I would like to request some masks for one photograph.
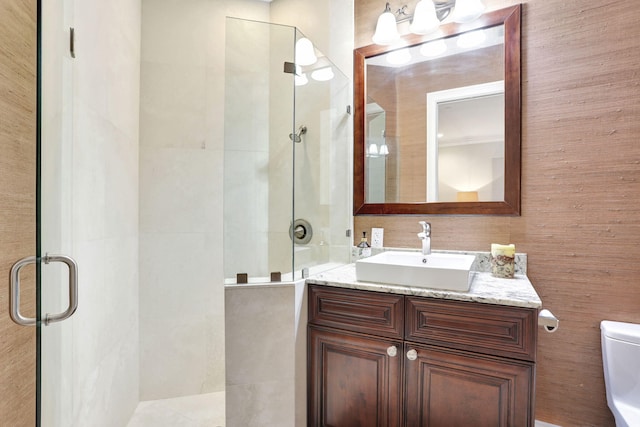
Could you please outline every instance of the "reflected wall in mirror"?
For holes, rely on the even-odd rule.
[[[354,214],[520,214],[520,5],[488,13],[469,25],[447,24],[442,26],[438,36],[405,36],[403,46],[385,47],[376,44],[355,50]]]
[[[427,113],[427,153],[426,157],[427,183],[426,201],[431,202],[481,201],[504,201],[504,81],[497,81],[427,93],[426,107]]]

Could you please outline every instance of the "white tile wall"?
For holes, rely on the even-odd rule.
[[[246,17],[268,20],[268,4],[244,0],[142,0],[142,75],[140,121],[140,346],[140,400],[167,398],[224,390],[224,308],[222,259],[224,111],[224,21],[226,15],[240,13]],[[251,131],[244,134],[247,144],[254,144],[257,136]],[[245,133],[248,123],[239,121],[237,131]],[[251,129],[260,129],[258,123]]]

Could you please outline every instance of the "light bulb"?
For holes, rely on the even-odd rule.
[[[379,17],[377,23],[375,32],[372,39],[375,44],[382,45],[391,45],[400,39],[400,34],[398,33],[396,21],[394,14],[390,12],[384,12]]]
[[[452,16],[452,21],[459,23],[467,23],[472,21],[478,18],[483,14],[485,7],[481,0],[456,0],[454,10]]]
[[[432,0],[421,0],[417,3],[414,15],[413,20],[409,28],[412,33],[423,35],[431,33],[438,29],[440,22],[436,15],[435,5]]]

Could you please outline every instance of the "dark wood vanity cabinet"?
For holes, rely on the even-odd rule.
[[[535,309],[362,291],[309,285],[308,371],[309,376],[308,411],[308,426],[339,427],[457,427],[534,426],[533,414],[537,310]]]
[[[316,378],[312,382],[312,400],[309,426],[345,426],[355,427],[384,426],[401,427],[402,363],[401,352],[402,343],[355,334],[351,334],[320,327],[311,327],[308,336],[310,344],[310,370]],[[396,345],[396,357],[390,357],[386,351]]]

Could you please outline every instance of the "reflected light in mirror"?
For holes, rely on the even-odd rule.
[[[441,39],[422,45],[420,48],[420,52],[423,56],[428,57],[433,57],[441,55],[446,52],[447,48],[446,43]]]
[[[460,36],[457,41],[457,46],[461,48],[470,48],[478,46],[482,44],[486,39],[486,35],[484,30],[478,30],[465,33]]]
[[[387,56],[387,62],[393,65],[402,65],[407,63],[411,61],[411,55],[407,47],[402,49],[390,52]]]
[[[458,191],[457,194],[456,200],[459,202],[472,202],[477,201],[479,200],[477,191]]]

